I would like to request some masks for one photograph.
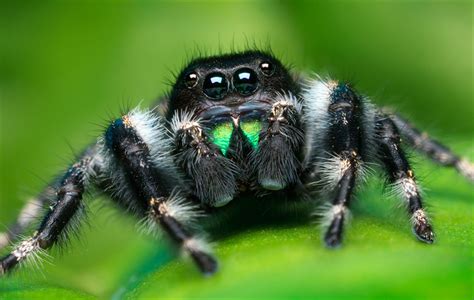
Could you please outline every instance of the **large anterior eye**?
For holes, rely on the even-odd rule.
[[[203,86],[203,90],[205,94],[209,97],[213,99],[221,99],[227,94],[228,90],[228,83],[225,77],[226,76],[221,73],[215,72],[208,75],[207,75],[204,81]]]
[[[258,84],[258,79],[256,74],[252,69],[248,68],[243,68],[236,71],[233,77],[233,83],[234,87],[240,94],[245,95],[249,95],[253,93],[257,88]]]

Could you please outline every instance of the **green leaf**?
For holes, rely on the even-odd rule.
[[[24,287],[21,283],[16,286],[11,284],[6,287],[3,285],[0,289],[0,298],[5,300],[40,299],[95,299],[94,296],[68,289],[51,286],[46,285],[48,284],[36,285],[29,285],[28,287]]]

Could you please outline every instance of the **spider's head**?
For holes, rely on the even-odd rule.
[[[189,63],[178,76],[170,96],[170,113],[173,114],[177,110],[195,111],[198,117],[202,119],[210,119],[222,117],[229,117],[238,118],[249,113],[262,112],[267,111],[277,93],[290,93],[297,94],[297,86],[288,71],[281,62],[269,54],[259,51],[248,51],[244,52],[196,59]]]

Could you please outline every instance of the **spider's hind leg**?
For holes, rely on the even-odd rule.
[[[423,133],[414,127],[405,119],[399,115],[395,114],[390,114],[391,119],[398,129],[403,138],[412,146],[419,151],[425,154],[434,161],[444,166],[453,167],[460,173],[470,181],[474,183],[474,164],[463,158],[461,158],[452,152],[449,148],[434,140],[428,137],[426,133]]]
[[[379,116],[376,122],[377,134],[380,147],[380,157],[385,166],[390,180],[399,194],[407,200],[407,208],[413,224],[413,230],[419,240],[428,243],[434,242],[434,233],[422,204],[422,200],[420,194],[415,178],[414,174],[409,164],[401,147],[400,135],[393,121],[388,116]]]

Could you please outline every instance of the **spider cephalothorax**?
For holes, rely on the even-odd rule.
[[[402,118],[377,108],[346,83],[324,78],[301,78],[293,74],[279,61],[271,55],[260,51],[248,51],[240,53],[201,58],[191,61],[177,77],[169,96],[162,99],[159,109],[144,110],[134,109],[112,122],[102,137],[87,149],[69,169],[32,201],[48,207],[40,225],[32,236],[22,241],[0,261],[0,273],[6,273],[19,263],[66,238],[73,219],[77,219],[83,205],[82,195],[93,187],[142,220],[149,230],[162,230],[193,259],[203,273],[213,273],[217,267],[217,262],[204,243],[195,236],[195,225],[203,218],[212,218],[215,212],[233,200],[233,205],[237,205],[242,190],[257,197],[264,195],[288,201],[327,199],[329,206],[326,213],[324,242],[331,248],[340,245],[354,187],[364,177],[366,164],[378,164],[384,168],[392,185],[406,202],[415,235],[423,242],[433,243],[434,234],[423,206],[417,182],[401,147],[401,135],[411,145],[442,165],[454,167],[470,180],[474,180],[474,169],[471,163],[458,157],[445,147],[421,134]],[[31,204],[25,207],[18,220],[7,233],[0,235],[0,247],[6,246],[27,228],[29,221],[25,221],[25,215],[39,215]],[[203,216],[201,210],[210,212]]]

